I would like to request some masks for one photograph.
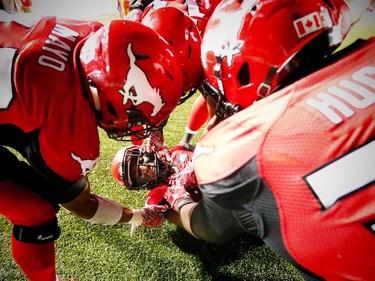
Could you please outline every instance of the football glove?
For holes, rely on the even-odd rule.
[[[194,201],[191,197],[191,193],[187,191],[183,185],[174,185],[169,187],[164,196],[164,197],[168,202],[173,209],[179,213],[180,213],[180,209],[185,205],[194,202]]]
[[[163,223],[164,219],[165,212],[169,209],[169,205],[148,205],[140,209],[133,209],[133,215],[132,219],[128,222],[132,224],[131,229],[130,236],[131,238],[134,234],[138,226],[147,226],[154,227],[158,226]]]

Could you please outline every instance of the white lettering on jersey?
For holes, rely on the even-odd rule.
[[[330,87],[324,92],[319,93],[313,98],[306,100],[306,104],[318,110],[332,122],[335,124],[339,124],[343,121],[343,117],[350,117],[355,113],[353,109],[363,109],[375,104],[375,66],[365,66],[352,75],[352,80],[347,80],[345,79],[340,81],[337,86]]]
[[[75,31],[63,26],[59,24],[56,24],[48,38],[45,42],[45,44],[41,49],[49,54],[41,55],[38,59],[38,63],[42,65],[50,68],[60,72],[64,71],[66,66],[65,62],[67,61],[69,56],[72,51],[73,47],[68,45],[69,41],[74,43],[77,39],[79,33]]]
[[[12,64],[15,54],[17,50],[16,49],[8,48],[0,48],[0,84],[2,88],[1,90],[0,99],[0,109],[4,109],[8,108],[9,105],[13,98],[12,83]]]
[[[135,63],[136,59],[131,47],[131,43],[129,43],[127,47],[127,53],[129,57],[130,63],[130,68],[127,74],[123,88],[118,91],[123,95],[123,102],[124,106],[129,100],[136,106],[142,103],[147,102],[153,105],[153,111],[151,116],[155,116],[161,109],[165,103],[163,103],[159,88],[153,87],[150,84],[146,75],[142,69],[138,67]]]
[[[325,166],[305,177],[307,182],[322,205],[326,209],[330,207],[341,198],[349,195],[375,181],[375,175],[374,171],[375,163],[375,140],[366,145],[357,149],[343,157],[337,159],[331,163]]]
[[[81,175],[86,176],[93,168],[97,162],[98,160],[98,156],[96,159],[92,160],[84,160],[78,156],[76,156],[72,151],[71,153],[71,157],[79,163],[81,168]]]

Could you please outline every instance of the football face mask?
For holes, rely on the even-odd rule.
[[[133,146],[128,148],[124,152],[121,164],[121,178],[127,188],[131,190],[152,189],[168,176],[169,172],[168,165],[158,157],[155,151],[149,152],[145,151],[143,147],[137,146]]]

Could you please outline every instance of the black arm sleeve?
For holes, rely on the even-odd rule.
[[[200,238],[209,242],[219,243],[228,241],[243,233],[247,233],[261,237],[263,234],[263,223],[261,217],[252,207],[252,201],[260,192],[262,186],[262,182],[256,170],[253,166],[255,162],[254,158],[233,174],[226,178],[213,183],[199,186],[202,193],[202,199],[194,209],[191,218],[191,228],[194,234]]]
[[[299,269],[305,280],[321,280],[321,279],[300,266],[289,253],[284,244],[280,228],[280,220],[276,200],[268,184],[263,180],[259,174],[255,158],[251,158],[250,161],[230,176],[213,183],[199,186],[202,193],[202,199],[194,209],[191,218],[191,229],[196,236],[206,241],[216,243],[228,241],[243,233],[249,233],[257,236],[261,239],[276,252]]]
[[[223,208],[216,204],[210,199],[204,196],[202,199],[194,209],[192,214],[191,223],[191,228],[193,233],[198,237],[203,240],[213,243],[224,243],[228,241],[245,232],[245,231],[239,223],[235,217],[235,213],[230,210]]]

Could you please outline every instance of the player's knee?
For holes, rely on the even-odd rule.
[[[27,243],[36,244],[45,244],[58,239],[60,235],[60,228],[58,225],[57,218],[53,222],[47,223],[43,225],[35,226],[13,225],[13,235],[16,240]]]

